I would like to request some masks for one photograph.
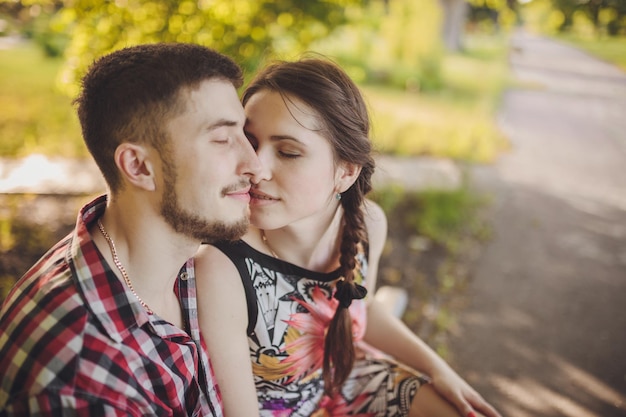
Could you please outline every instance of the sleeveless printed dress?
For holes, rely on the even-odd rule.
[[[328,273],[311,271],[262,253],[240,240],[233,243],[220,243],[215,245],[229,257],[238,269],[245,289],[249,314],[248,340],[261,416],[302,417],[358,416],[363,417],[406,416],[417,390],[427,379],[362,342],[366,321],[365,300],[354,300],[350,308],[353,324],[353,332],[357,350],[357,359],[348,380],[337,394],[332,397],[325,396],[322,369],[325,331],[334,314],[338,301],[332,297],[339,277],[338,270]],[[367,262],[365,254],[360,253],[357,257],[356,283],[366,286]]]

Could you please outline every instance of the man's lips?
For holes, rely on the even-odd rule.
[[[250,192],[250,186],[237,190],[228,191],[226,194],[227,196],[244,200],[249,201],[251,197]]]

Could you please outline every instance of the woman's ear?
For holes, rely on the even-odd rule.
[[[336,184],[336,192],[342,193],[349,189],[354,183],[357,179],[361,172],[362,166],[357,164],[346,162],[341,162],[339,166],[337,171]]]
[[[144,146],[130,143],[121,143],[115,151],[115,161],[125,181],[137,187],[153,192],[156,188],[156,184],[154,172],[154,167],[149,157],[149,154]]]

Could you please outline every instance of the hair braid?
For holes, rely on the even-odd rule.
[[[365,225],[362,205],[364,200],[364,196],[369,189],[369,179],[372,170],[368,167],[364,167],[366,171],[349,190],[344,193],[341,201],[344,212],[342,237],[340,247],[340,275],[345,281],[345,285],[354,285],[354,272],[359,243],[367,250],[367,234]],[[352,318],[348,308],[338,305],[326,335],[323,365],[323,376],[326,392],[330,395],[345,383],[352,369],[355,358],[355,350],[353,341]]]

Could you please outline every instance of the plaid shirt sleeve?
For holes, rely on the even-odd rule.
[[[0,412],[0,416],[23,416],[60,417],[65,416],[90,417],[97,416],[142,417],[146,415],[144,410],[128,401],[124,400],[117,402],[113,402],[106,398],[101,398],[93,395],[93,393],[86,393],[83,397],[77,394],[67,395],[49,392],[42,392],[37,395],[24,399],[20,399],[14,400],[7,404],[4,409]]]
[[[93,223],[107,200],[99,199],[84,208],[77,222],[76,230],[53,248],[12,288],[0,311],[0,417],[5,416],[222,416],[221,402],[205,354],[200,346],[195,313],[195,293],[182,294],[184,315],[195,330],[187,332],[146,311],[101,256],[88,231],[88,224]],[[184,287],[196,283],[191,279]]]

